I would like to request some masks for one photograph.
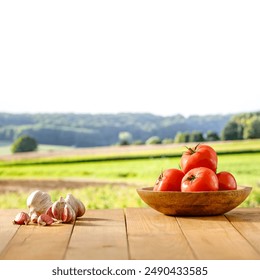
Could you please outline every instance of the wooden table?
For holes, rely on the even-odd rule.
[[[20,226],[12,224],[13,217],[21,210],[0,210],[0,259],[12,260],[17,259],[30,259],[51,260],[72,259],[77,260],[81,259],[102,260],[106,259],[119,260],[131,259],[140,260],[164,259],[191,260],[196,259],[203,260],[216,259],[224,260],[228,259],[239,260],[260,259],[260,208],[238,208],[224,215],[211,217],[176,217],[166,216],[149,208],[125,208],[127,209],[87,210],[85,215],[77,220],[75,224],[57,224],[50,226],[39,226],[32,224]]]

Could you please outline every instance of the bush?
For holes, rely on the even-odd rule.
[[[136,140],[132,142],[132,145],[142,145],[145,143],[141,140]]]
[[[24,135],[22,136],[21,136],[15,140],[11,148],[12,153],[25,152],[33,151],[37,150],[38,145],[36,140],[30,136]]]
[[[159,144],[161,144],[161,140],[160,137],[156,136],[151,136],[153,137],[148,138],[145,143],[148,145]]]

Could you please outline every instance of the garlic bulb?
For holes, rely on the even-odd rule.
[[[39,191],[41,190],[37,190],[33,192],[32,192],[27,199],[27,206],[29,209],[29,216],[34,219],[31,219],[35,222],[37,222],[37,217],[38,219],[39,215],[45,213],[48,208],[52,205],[51,198],[49,194],[45,192]]]
[[[66,198],[65,199],[66,202],[69,203],[75,212],[76,213],[76,217],[80,217],[84,215],[85,211],[85,207],[83,203],[78,199],[76,198],[71,194],[67,194]]]
[[[22,224],[28,225],[29,221],[30,223],[30,218],[28,214],[24,212],[19,212],[21,213],[18,213],[15,217],[13,221],[13,224],[15,224],[24,225]]]
[[[51,207],[48,208],[46,212],[48,214],[52,217],[56,219],[61,222],[66,223],[74,222],[76,219],[76,214],[71,205],[66,202],[63,197],[59,197],[61,198],[59,200],[54,202]]]

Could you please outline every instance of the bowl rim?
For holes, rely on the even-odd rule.
[[[198,194],[215,194],[232,193],[245,190],[251,192],[252,188],[253,187],[245,186],[237,186],[237,189],[233,190],[226,190],[208,191],[195,191],[191,192],[171,191],[153,191],[153,187],[145,187],[137,188],[136,190],[139,192],[146,192],[158,194],[160,193],[160,194],[164,193],[165,194]]]

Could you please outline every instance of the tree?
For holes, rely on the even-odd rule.
[[[130,145],[132,141],[132,137],[133,138],[131,133],[126,131],[122,131],[124,132],[120,132],[118,136],[119,140],[119,144],[122,145]]]
[[[198,131],[192,131],[192,133],[190,133],[189,142],[203,142],[204,140],[204,138],[202,132]]]
[[[242,125],[241,125],[234,121],[231,121],[227,123],[222,132],[222,139],[225,140],[236,140],[243,139],[243,129]]]
[[[23,136],[18,137],[14,142],[11,148],[12,153],[25,152],[33,151],[37,150],[38,145],[36,140],[33,138],[27,135],[23,135]]]
[[[209,130],[208,132],[207,130],[206,136],[206,140],[209,141],[216,141],[220,140],[220,139],[217,133],[213,131]]]
[[[190,134],[187,132],[178,132],[175,137],[174,140],[175,143],[185,143],[191,141],[189,140],[190,138]]]
[[[244,130],[244,138],[247,139],[255,139],[260,138],[260,117],[256,117],[251,119],[250,120]]]

